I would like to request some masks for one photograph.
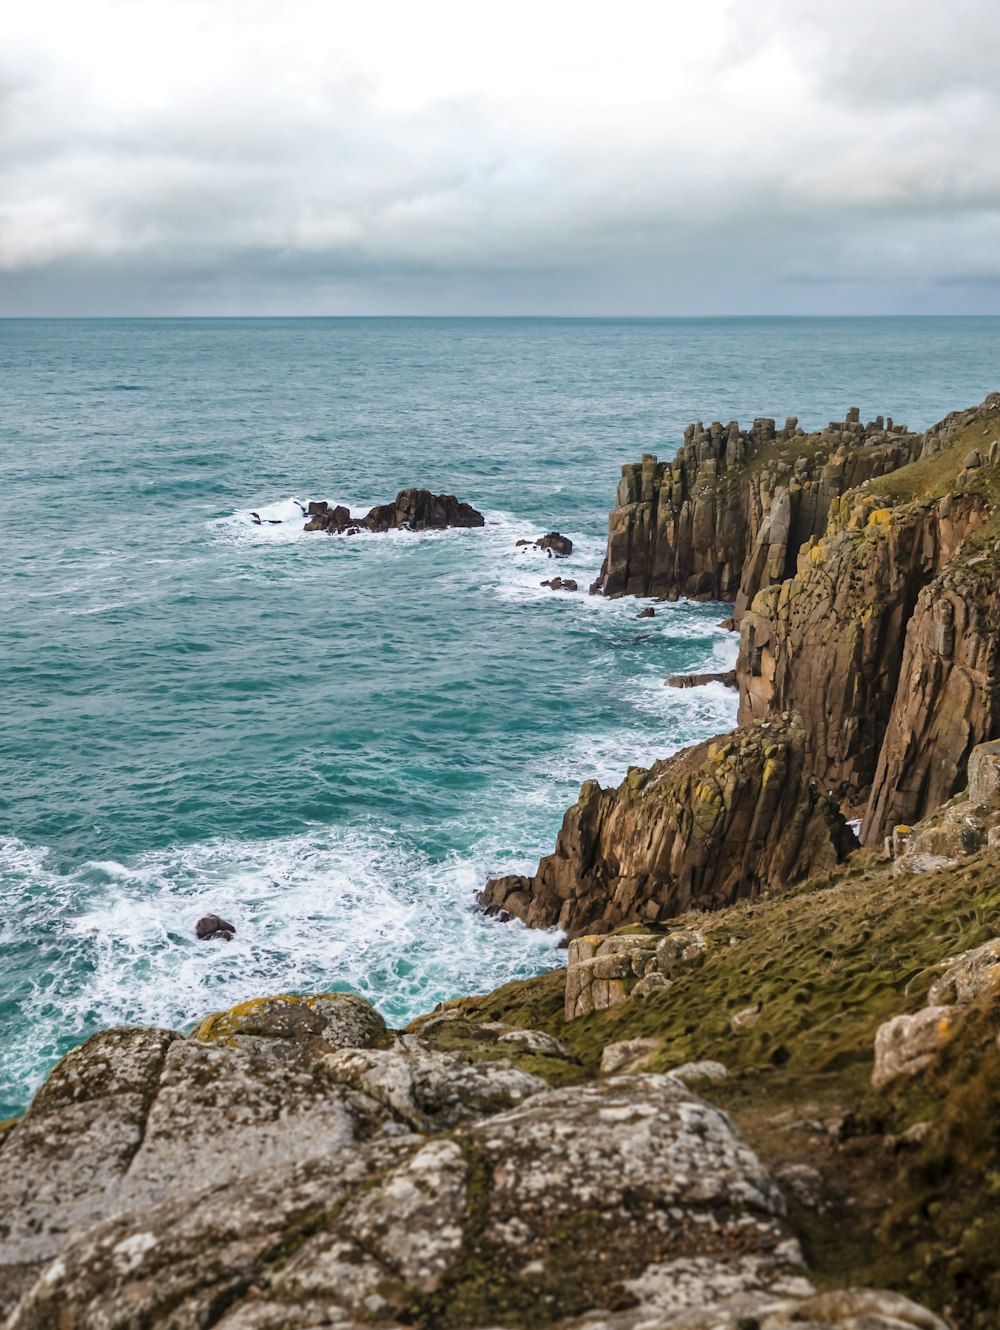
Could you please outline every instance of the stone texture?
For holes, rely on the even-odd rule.
[[[879,1027],[875,1040],[875,1061],[872,1076],[872,1087],[878,1089],[900,1076],[913,1076],[932,1061],[954,1025],[955,1016],[954,1009],[944,1006],[931,1006],[912,1014],[899,1015]]]
[[[557,926],[572,936],[610,931],[627,924],[664,921],[694,906],[712,908],[768,890],[780,890],[814,872],[828,870],[841,861],[856,843],[838,810],[808,779],[804,767],[806,736],[799,719],[786,715],[689,749],[646,770],[634,768],[617,790],[605,790],[592,781],[582,787],[579,802],[566,812],[554,853],[543,859],[533,877],[514,876],[490,881],[480,898],[487,912],[512,914],[534,927]],[[608,974],[609,983],[625,976]]]
[[[1000,988],[1000,938],[995,938],[982,945],[944,962],[944,972],[934,983],[928,993],[928,1005],[933,1006],[944,1004],[968,1004],[985,994],[995,992]]]
[[[761,418],[744,430],[735,422],[690,425],[685,432],[684,445],[673,462],[658,462],[653,454],[623,468],[615,508],[610,515],[607,553],[599,576],[591,590],[604,595],[672,596],[735,601],[738,620],[759,588],[781,580],[793,570],[798,547],[812,535],[822,534],[831,503],[844,491],[916,459],[924,440],[892,422],[833,421],[827,429],[808,436],[788,422],[778,431],[773,420]]]
[[[465,1119],[483,1116],[513,1105],[547,1088],[543,1079],[518,1069],[504,1060],[471,1062],[434,1050],[414,1035],[404,1035],[389,1049],[346,1049],[323,1058],[323,1065],[337,1083],[351,1087],[379,1101],[416,1130],[439,1129]]]
[[[551,1091],[502,1062],[466,1063],[411,1036],[393,1037],[341,994],[297,1001],[277,997],[212,1017],[195,1040],[166,1031],[117,1030],[95,1037],[60,1064],[0,1153],[4,1264],[0,1276],[2,1330],[298,1330],[420,1327],[548,1322],[584,1326],[704,1326],[793,1325],[940,1330],[934,1318],[893,1295],[870,1291],[815,1295],[773,1176],[725,1117],[670,1075],[637,1074]],[[649,948],[677,964],[693,944],[678,934]],[[563,1055],[552,1036],[523,1030],[524,1046]],[[369,1042],[363,1048],[329,1050],[330,1041],[349,1035]],[[74,1131],[86,1109],[98,1131]],[[495,1026],[496,1046],[513,1031]]]
[[[324,501],[313,501],[308,504],[309,519],[303,528],[308,531],[325,531],[331,534],[356,534],[361,531],[384,532],[399,529],[415,531],[453,527],[471,528],[485,526],[484,516],[467,503],[461,502],[453,495],[435,494],[425,489],[409,488],[401,491],[393,502],[373,507],[365,517],[355,517],[343,505],[332,507]]]
[[[719,683],[726,687],[737,688],[737,674],[735,670],[720,672],[670,676],[665,682],[667,686],[684,689],[698,687],[714,683]]]
[[[350,993],[323,993],[307,996],[282,995],[248,1001],[222,1013],[206,1017],[190,1035],[193,1040],[237,1048],[292,1065],[308,1064],[324,1054],[343,1048],[363,1048],[389,1044],[390,1036],[382,1017],[362,998]]]

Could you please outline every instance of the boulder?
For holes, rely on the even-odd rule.
[[[877,1031],[875,1039],[875,1060],[871,1081],[873,1088],[878,1089],[900,1076],[912,1076],[928,1065],[934,1058],[954,1026],[955,1013],[953,1008],[938,1005],[927,1007],[914,1014],[902,1014],[882,1024]]]
[[[319,1325],[402,1327],[532,1325],[721,1327],[782,1326],[941,1330],[939,1321],[899,1296],[870,1290],[814,1294],[775,1178],[721,1112],[698,1098],[674,1075],[635,1074],[550,1090],[503,1062],[471,1063],[431,1048],[417,1036],[395,1037],[344,995],[316,994],[294,1001],[282,996],[208,1019],[193,1039],[168,1031],[117,1029],[94,1037],[60,1062],[0,1151],[0,1310],[5,1330],[157,1330],[210,1325],[222,1330],[312,1330]],[[357,1037],[364,1047],[328,1050],[337,1040]]]
[[[231,940],[235,934],[235,926],[217,915],[212,914],[199,918],[194,929],[199,940]]]
[[[540,585],[549,587],[553,590],[559,590],[569,592],[575,592],[578,588],[578,583],[573,579],[566,579],[557,576],[551,579],[543,580]]]
[[[545,551],[550,557],[564,558],[569,556],[573,549],[573,542],[569,538],[562,535],[558,532],[550,532],[534,542],[535,548]]]

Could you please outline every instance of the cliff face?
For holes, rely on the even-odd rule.
[[[923,459],[834,502],[824,536],[810,539],[800,551],[794,576],[757,594],[742,621],[738,673],[741,724],[792,708],[802,716],[806,733],[806,766],[825,789],[864,812],[863,841],[879,844],[895,822],[917,821],[963,787],[970,748],[995,735],[1000,725],[998,587],[1000,519],[1000,397],[993,396],[981,408],[953,415],[929,432]]]
[[[922,588],[936,576],[983,514],[982,503],[971,496],[953,504],[922,502],[899,509],[884,507],[878,498],[860,495],[837,504],[823,538],[810,540],[800,553],[795,577],[759,592],[741,625],[738,677],[741,723],[758,720],[792,708],[804,718],[807,769],[840,799],[851,799],[871,785],[891,711],[904,648],[905,632]]]
[[[808,538],[823,531],[832,502],[847,489],[906,465],[920,454],[924,438],[881,418],[863,426],[855,408],[844,422],[833,422],[822,432],[805,434],[791,417],[779,432],[771,419],[757,419],[749,430],[743,432],[737,423],[688,426],[682,450],[670,464],[647,454],[640,463],[623,467],[615,508],[610,515],[607,553],[592,592],[614,597],[625,595],[662,596],[735,601],[738,619],[758,589],[791,574],[798,548]]]
[[[583,786],[579,802],[567,811],[554,853],[542,860],[534,877],[511,876],[488,882],[481,901],[489,913],[507,912],[534,927],[559,926],[571,936],[608,931],[626,923],[663,921],[691,907],[712,908],[787,885],[838,863],[856,843],[834,804],[810,784],[804,765],[805,733],[799,720],[787,714],[695,747],[645,770],[634,768],[618,789],[603,789],[593,781]]]

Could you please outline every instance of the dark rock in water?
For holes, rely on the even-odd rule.
[[[655,617],[655,609],[651,606],[643,609],[636,617],[639,619],[649,619]]]
[[[716,682],[720,683],[729,688],[737,688],[737,675],[735,669],[731,671],[670,676],[665,682],[666,686],[685,689],[697,687]]]
[[[374,507],[361,524],[373,531],[381,532],[393,529],[421,530],[454,527],[471,528],[485,526],[485,517],[470,505],[459,501],[454,495],[436,495],[427,490],[410,488],[400,492],[393,503]]]
[[[557,557],[562,558],[567,557],[572,553],[573,545],[572,541],[558,532],[550,532],[534,542],[535,547],[548,553],[549,557]]]
[[[364,529],[380,533],[396,529],[413,530],[484,527],[484,516],[470,505],[459,501],[454,495],[436,495],[427,490],[412,488],[400,491],[393,503],[374,506],[365,517],[354,517],[343,504],[330,509],[329,503],[312,501],[308,508],[310,519],[303,528],[308,531],[324,530],[331,534],[355,534]]]
[[[733,617],[729,617],[720,621],[717,626],[731,632],[737,631],[737,626]]]
[[[515,548],[523,547],[532,545],[533,542],[525,538],[520,538],[515,543]]]
[[[255,525],[262,525],[262,520],[257,512],[254,511],[250,514],[253,520]]]
[[[196,925],[196,933],[199,940],[231,940],[235,934],[235,926],[214,913],[200,918]]]
[[[559,590],[571,592],[575,592],[578,588],[578,583],[573,579],[564,579],[558,576],[551,579],[542,581],[540,585],[549,587],[553,590]]]

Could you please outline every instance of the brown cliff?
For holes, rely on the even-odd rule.
[[[796,551],[809,537],[823,532],[832,502],[847,489],[906,465],[919,455],[924,438],[880,417],[864,426],[855,407],[844,422],[833,422],[823,431],[806,434],[791,416],[780,431],[772,419],[759,419],[745,432],[737,423],[688,426],[683,448],[671,464],[646,454],[641,463],[623,467],[616,508],[610,513],[608,545],[601,571],[590,591],[612,597],[625,595],[664,596],[735,601],[737,620],[759,588],[783,579],[794,570]]]
[[[927,434],[923,459],[833,503],[826,532],[800,550],[794,577],[759,592],[742,621],[739,669],[741,723],[794,708],[806,725],[806,766],[826,790],[864,811],[863,840],[879,844],[894,823],[923,817],[963,787],[970,748],[997,733],[1000,722],[997,681],[1000,641],[997,542],[1000,528],[1000,394],[978,408],[951,416]]]
[[[627,923],[663,921],[692,907],[713,908],[785,886],[840,862],[856,843],[835,805],[810,784],[804,766],[805,734],[799,719],[786,715],[693,747],[646,770],[634,768],[618,789],[602,789],[595,781],[583,785],[579,802],[567,811],[554,853],[543,859],[534,877],[513,876],[490,881],[481,897],[486,912],[513,915],[534,928],[557,925],[571,936],[608,931]]]

